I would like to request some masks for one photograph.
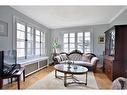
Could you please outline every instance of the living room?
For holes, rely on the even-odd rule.
[[[16,72],[8,72],[12,74],[8,76],[9,78],[2,76],[1,83],[1,89],[17,89],[17,84],[19,89],[79,89],[77,90],[84,89],[117,89],[123,89],[115,86],[117,86],[117,79],[120,77],[126,77],[126,66],[124,63],[125,69],[119,73],[114,74],[114,72],[117,72],[118,68],[116,67],[117,70],[115,70],[114,66],[108,67],[107,62],[107,58],[113,63],[114,59],[110,59],[114,56],[114,50],[117,56],[118,55],[123,57],[122,62],[125,63],[126,61],[124,52],[126,52],[125,48],[126,44],[125,44],[127,33],[119,34],[119,30],[126,31],[126,27],[127,21],[126,19],[127,15],[127,10],[126,6],[0,6],[0,51],[7,52],[7,54],[11,52],[15,58],[14,64],[20,64],[21,72],[20,76],[19,74],[16,75],[17,79],[11,77]],[[111,49],[107,42],[110,38],[107,31],[114,30],[117,32],[114,37],[121,39],[115,41],[115,49],[114,46],[114,40],[108,42],[111,42]],[[73,67],[74,66],[73,71],[64,71],[64,68],[62,70],[58,67],[61,66],[66,67],[67,63],[73,66],[71,67],[67,67],[68,69]],[[74,77],[75,73],[77,77],[79,73],[80,75],[79,79],[86,82],[85,85],[80,84]],[[72,81],[66,78],[66,74],[72,75],[71,77],[75,79],[74,84],[66,83]],[[63,77],[59,79],[57,75],[55,79],[54,71],[60,73]],[[81,63],[85,61],[88,53],[90,56],[89,62]],[[124,42],[123,48],[120,48],[121,44],[116,42]],[[23,76],[22,72],[25,72],[25,79],[23,82]],[[21,80],[17,83],[18,77],[21,77]],[[105,55],[111,55],[111,57],[106,58]],[[121,69],[123,69],[121,65],[116,65]],[[86,75],[86,78],[82,77],[82,73]],[[63,52],[65,57],[60,57]],[[59,61],[64,61],[64,65]],[[119,49],[116,50],[117,45]],[[78,69],[82,70],[78,72]],[[124,54],[119,53],[120,51]],[[118,64],[120,62],[115,62]],[[122,34],[123,40],[121,37]],[[123,29],[120,28],[123,27]]]

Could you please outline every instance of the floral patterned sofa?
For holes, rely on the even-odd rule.
[[[95,72],[96,71],[96,67],[99,60],[96,56],[96,55],[92,53],[88,53],[84,54],[82,53],[78,50],[75,50],[69,53],[61,52],[63,53],[58,54],[55,56],[53,56],[54,65],[55,64],[60,64],[64,63],[68,61],[70,61],[75,64],[78,65],[84,66],[87,67],[91,72],[91,70]]]

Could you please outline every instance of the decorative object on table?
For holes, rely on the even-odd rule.
[[[8,34],[8,23],[5,22],[0,20],[0,36],[7,36]]]
[[[100,44],[104,44],[105,42],[105,37],[106,36],[102,35],[98,37],[98,43]]]
[[[68,68],[71,68],[71,65],[72,63],[69,59],[67,63],[68,64]]]

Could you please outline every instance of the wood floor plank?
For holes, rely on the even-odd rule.
[[[41,79],[47,75],[54,70],[54,67],[53,66],[49,66],[49,67],[43,69],[27,77],[26,78],[25,82],[21,81],[20,85],[21,89],[25,89],[29,87],[35,83],[37,81]],[[112,82],[111,82],[103,72],[99,70],[98,69],[96,73],[94,73],[96,81],[97,81],[97,86],[98,84],[99,89],[110,89],[111,87]],[[8,84],[4,86],[3,85],[3,89],[17,89],[17,82],[13,82],[12,84]]]

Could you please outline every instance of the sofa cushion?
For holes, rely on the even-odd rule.
[[[87,61],[86,62],[84,61],[74,61],[74,64],[84,66],[89,66],[87,67],[91,66],[89,67],[93,66],[93,64]]]
[[[69,62],[74,63],[74,61],[69,60],[65,60],[60,62],[61,64]]]
[[[85,54],[83,54],[82,57],[82,61],[90,61],[89,58],[89,56]]]
[[[67,57],[69,57],[69,60],[77,61],[81,61],[82,59],[82,55],[80,54],[71,54]]]

